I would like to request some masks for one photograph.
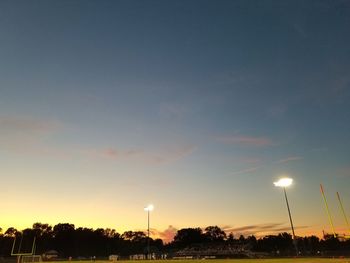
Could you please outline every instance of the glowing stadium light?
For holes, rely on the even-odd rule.
[[[290,186],[293,182],[293,179],[291,178],[282,178],[280,179],[276,182],[272,183],[277,187],[286,187]]]
[[[150,204],[143,209],[146,211],[153,211],[154,207],[154,205],[152,204]]]

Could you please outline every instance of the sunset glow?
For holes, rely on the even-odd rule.
[[[264,1],[253,4],[249,1],[164,1],[160,0],[110,1],[0,1],[0,181],[1,227],[3,232],[10,227],[25,229],[38,222],[51,224],[70,223],[77,227],[110,228],[118,232],[147,230],[146,211],[151,213],[151,236],[170,241],[179,228],[219,226],[227,233],[261,236],[291,231],[279,187],[287,187],[296,235],[321,235],[331,231],[319,189],[320,182],[326,187],[336,231],[347,231],[335,193],[341,193],[345,212],[350,215],[350,102],[350,9],[347,1]]]

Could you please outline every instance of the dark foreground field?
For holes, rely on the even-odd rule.
[[[286,258],[282,259],[223,259],[217,260],[219,259],[201,260],[151,260],[145,261],[147,260],[129,261],[131,260],[123,261],[116,261],[116,263],[126,263],[130,262],[137,263],[135,262],[143,263],[147,262],[148,263],[202,263],[205,261],[209,263],[270,263],[268,262],[275,263],[350,263],[350,258],[295,258],[291,258],[285,259]],[[107,263],[112,261],[97,261],[94,263]],[[72,263],[72,261],[60,261],[60,263]],[[90,262],[89,260],[84,262]]]

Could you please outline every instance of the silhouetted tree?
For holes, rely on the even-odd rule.
[[[245,237],[242,235],[241,234],[238,240],[242,243],[246,242],[245,241]]]
[[[15,237],[18,232],[19,234],[19,232],[16,228],[12,227],[10,227],[5,231],[4,236],[11,237]]]
[[[191,244],[200,243],[204,241],[205,241],[205,237],[202,232],[201,228],[186,228],[184,229],[178,230],[177,233],[174,238],[174,243],[179,247],[185,247],[191,245]]]
[[[115,231],[117,230],[113,229],[108,228],[104,230],[104,236],[108,237],[109,238],[114,238],[117,234],[118,238],[120,235]]]
[[[43,224],[38,222],[33,224],[33,229],[35,233],[36,239],[36,253],[41,254],[49,250],[53,250],[54,249],[53,238],[53,230],[52,226],[48,224]]]
[[[336,250],[340,248],[340,241],[336,238],[333,236],[326,236],[326,238],[321,242],[321,246],[323,249],[324,250]]]
[[[227,240],[227,242],[232,243],[234,240],[234,236],[232,232],[228,235]]]
[[[225,240],[226,238],[226,233],[217,226],[209,226],[205,228],[205,232],[204,235],[206,239],[210,242],[220,242]]]
[[[272,253],[278,255],[290,255],[295,254],[295,252],[291,235],[287,233],[282,233],[277,235],[269,235],[264,237],[257,242],[257,250]]]
[[[121,237],[126,240],[128,240],[138,242],[143,240],[147,238],[144,232],[140,231],[127,231],[123,233]]]
[[[62,223],[64,224],[58,224],[54,226],[53,230],[53,234],[55,242],[54,243],[58,251],[62,256],[67,257],[76,255],[75,242],[74,238],[75,226],[72,224],[66,223]]]
[[[37,238],[38,236],[49,235],[51,236],[53,232],[52,231],[52,226],[51,226],[48,224],[43,224],[38,222],[33,224],[33,229],[36,233]]]
[[[249,248],[254,251],[255,249],[256,251],[257,245],[257,240],[255,236],[253,235],[249,236],[248,236],[246,240],[247,240]]]
[[[60,254],[60,256],[66,258],[70,256],[75,257],[81,256],[86,257],[96,256],[99,257],[105,257],[111,254],[126,256],[134,254],[146,253],[148,237],[142,231],[126,231],[121,235],[113,229],[105,229],[99,228],[95,229],[78,227],[76,230],[73,224],[66,223],[62,224],[58,224],[53,227],[48,224],[35,223],[32,228],[28,228],[20,231],[12,227],[8,228],[3,234],[0,231],[0,256],[9,256],[15,237],[19,238],[23,234],[24,239],[23,249],[30,248],[32,243],[32,237],[36,236],[37,254],[40,254],[48,250],[57,250]],[[269,235],[258,239],[254,236],[244,237],[242,234],[237,240],[231,232],[226,240],[226,234],[217,226],[207,226],[203,233],[201,228],[185,228],[178,231],[175,236],[173,241],[164,246],[162,239],[149,239],[151,251],[158,253],[170,248],[173,252],[179,249],[195,247],[202,249],[211,248],[211,249],[222,246],[232,245],[259,252],[266,252],[278,256],[287,256],[295,255],[292,236],[287,233],[281,233],[277,235]],[[341,241],[331,236],[327,236],[322,240],[314,236],[307,237],[298,237],[297,242],[299,250],[305,255],[317,255],[321,253],[325,255],[342,255],[350,250],[350,240],[346,241]]]

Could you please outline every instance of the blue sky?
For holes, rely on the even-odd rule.
[[[301,232],[318,234],[328,227],[318,186],[322,181],[329,193],[339,229],[344,227],[335,203],[335,191],[341,192],[347,211],[350,204],[347,188],[349,184],[350,84],[350,1],[210,1],[1,1],[0,6],[0,155],[1,159],[0,178],[5,190],[0,194],[6,214],[0,224],[3,228],[9,226],[26,227],[37,221],[53,223],[68,221],[77,225],[112,227],[120,230],[145,228],[143,206],[149,202],[155,202],[154,227],[157,231],[190,226],[220,225],[229,229],[270,224],[289,227],[281,192],[271,183],[284,173],[294,178],[295,183],[289,191],[295,223]]]

